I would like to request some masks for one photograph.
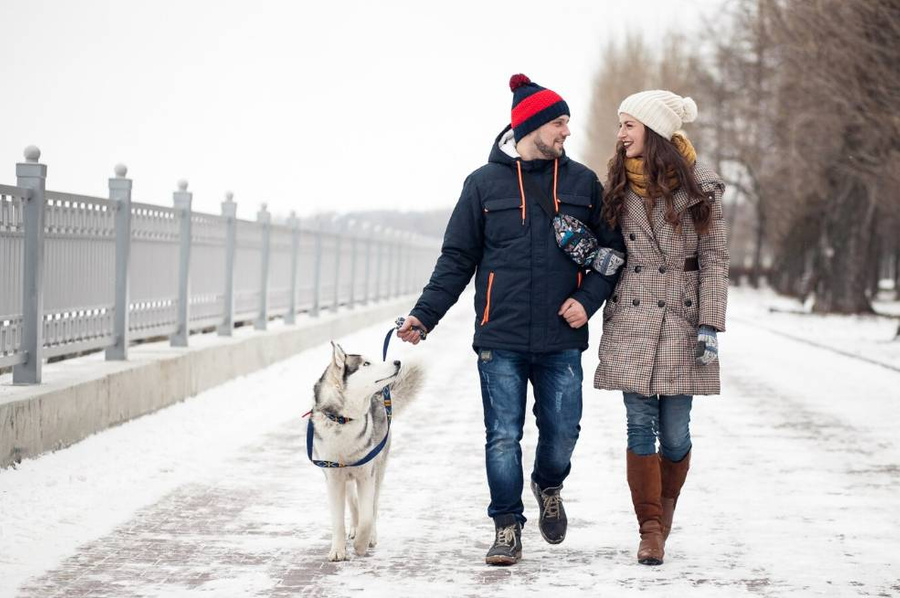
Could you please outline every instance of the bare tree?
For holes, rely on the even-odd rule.
[[[608,162],[615,150],[616,134],[618,123],[617,109],[623,99],[633,93],[649,89],[666,89],[685,95],[692,95],[697,88],[695,79],[704,69],[696,54],[690,51],[691,46],[682,36],[674,34],[666,37],[662,46],[657,49],[652,48],[639,37],[629,36],[621,45],[610,41],[603,50],[603,61],[594,81],[587,134],[589,140],[586,163],[599,173],[602,180],[607,170]],[[702,128],[692,126],[687,130],[691,137],[702,136]]]
[[[703,108],[692,137],[703,139],[699,148],[751,209],[754,217],[745,219],[740,203],[727,212],[733,240],[750,237],[751,282],[756,284],[769,259],[772,265],[771,283],[779,290],[801,298],[812,297],[815,312],[868,313],[881,276],[893,277],[900,296],[900,97],[900,0],[733,0],[731,20],[703,60],[680,49],[697,45],[674,42],[654,52],[639,39],[629,38],[623,46],[607,45],[604,64],[597,76],[592,107],[589,163],[602,173],[612,152],[616,105],[625,96],[640,89],[664,88],[695,97]]]
[[[810,0],[802,2],[783,1],[777,19],[772,21],[773,38],[782,50],[785,74],[801,74],[784,97],[783,109],[797,133],[796,153],[789,156],[805,174],[798,178],[810,192],[813,215],[818,225],[818,239],[811,274],[815,296],[814,310],[824,312],[859,313],[872,311],[869,297],[872,256],[877,253],[878,241],[876,222],[880,204],[894,204],[898,199],[878,192],[896,164],[895,155],[900,149],[900,118],[896,112],[900,102],[900,72],[896,58],[900,53],[900,4],[895,0]]]
[[[621,46],[610,41],[603,50],[603,61],[594,81],[587,134],[588,138],[588,149],[585,162],[600,175],[601,180],[606,176],[608,160],[613,156],[616,140],[615,136],[618,123],[617,109],[622,100],[628,95],[647,88],[652,79],[654,65],[650,50],[639,37],[629,36]]]

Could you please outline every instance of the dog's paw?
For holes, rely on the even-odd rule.
[[[354,549],[355,553],[359,556],[365,556],[367,552],[369,546],[371,546],[369,541],[362,537],[357,537],[354,541]]]
[[[373,548],[377,546],[377,541],[376,532],[373,530],[368,544],[369,548]]]
[[[328,560],[332,562],[344,561],[347,560],[346,551],[344,548],[333,548],[328,556]]]
[[[357,533],[356,527],[354,526],[349,527],[348,539],[352,540],[356,537]]]

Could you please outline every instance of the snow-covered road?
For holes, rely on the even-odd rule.
[[[494,531],[486,513],[488,495],[483,462],[484,436],[475,355],[471,350],[471,297],[464,297],[426,343],[413,347],[392,343],[391,358],[423,360],[430,374],[425,394],[395,421],[392,453],[379,522],[379,546],[367,557],[328,564],[329,522],[323,474],[305,460],[303,414],[310,404],[312,387],[330,357],[328,344],[159,412],[102,433],[65,450],[22,463],[17,469],[0,471],[0,596],[51,597],[352,596],[522,596],[900,596],[900,444],[897,429],[900,401],[900,342],[890,342],[897,323],[871,318],[822,318],[769,312],[762,307],[778,298],[739,290],[731,293],[729,331],[721,337],[724,395],[694,400],[692,469],[681,498],[664,566],[652,568],[636,564],[637,533],[624,472],[624,408],[619,395],[591,389],[594,350],[585,353],[585,409],[581,436],[564,492],[570,527],[565,544],[544,544],[535,525],[536,505],[527,493],[523,561],[509,569],[488,568],[482,561]],[[340,340],[347,350],[378,356],[387,321]],[[525,469],[529,471],[536,435],[530,418],[524,439]],[[592,348],[601,331],[596,321]]]

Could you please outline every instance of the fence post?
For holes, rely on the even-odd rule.
[[[225,193],[226,200],[221,203],[221,214],[224,218],[225,230],[225,281],[223,310],[224,314],[223,321],[218,328],[218,336],[232,336],[234,328],[234,272],[236,237],[236,204],[233,200],[233,193],[229,191]]]
[[[267,204],[263,203],[260,210],[257,215],[257,220],[261,226],[261,244],[261,269],[260,308],[258,317],[255,323],[254,328],[258,330],[266,330],[268,318],[268,278],[270,250],[271,215],[267,210]]]
[[[417,261],[419,250],[418,244],[419,240],[419,235],[414,232],[411,236],[409,243],[407,270],[405,284],[406,292],[411,293],[415,291],[415,281]]]
[[[31,190],[25,202],[24,215],[23,278],[23,298],[22,307],[23,313],[21,350],[26,353],[26,362],[13,366],[13,384],[40,384],[42,375],[43,347],[43,294],[45,198],[47,166],[39,163],[41,151],[34,145],[25,148],[24,155],[26,162],[16,164],[17,186]]]
[[[398,236],[397,245],[397,267],[396,284],[395,284],[397,296],[402,296],[404,293],[404,277],[406,269],[406,254],[405,238],[408,233],[401,231]]]
[[[291,231],[291,256],[290,265],[291,269],[290,278],[290,295],[288,305],[288,311],[284,319],[285,323],[291,325],[295,324],[295,318],[297,310],[296,302],[298,277],[297,272],[299,256],[299,221],[296,216],[296,212],[292,211],[288,220],[288,224]]]
[[[402,248],[402,231],[396,230],[395,233],[394,251],[395,255],[394,262],[394,273],[392,277],[392,288],[394,297],[400,296],[402,293],[401,282],[402,278],[402,257],[403,253]]]
[[[373,229],[373,249],[376,261],[375,268],[375,276],[374,301],[378,302],[381,298],[381,276],[383,259],[382,250],[381,235],[382,229],[381,225],[375,225]]]
[[[371,227],[370,223],[364,223],[363,228],[366,242],[365,243],[365,264],[364,283],[362,303],[363,305],[367,305],[369,300],[371,276],[371,259],[373,251],[373,246],[372,235],[370,232]]]
[[[335,287],[333,303],[333,311],[337,311],[339,304],[341,277],[340,268],[341,270],[341,258],[343,235],[342,236],[339,226],[334,232],[335,236],[335,263],[334,267],[335,277]],[[332,219],[332,227],[337,222],[337,219]]]
[[[351,264],[349,269],[350,291],[348,302],[348,306],[352,309],[355,305],[355,288],[357,285],[356,277],[357,271],[357,245],[356,220],[350,220],[348,224],[348,234],[350,241],[350,258]]]
[[[105,351],[105,360],[127,360],[129,340],[129,261],[131,242],[131,203],[132,181],[126,177],[128,168],[123,164],[117,164],[114,170],[116,177],[109,179],[109,199],[115,203],[116,254],[115,268],[114,344]]]
[[[315,225],[315,232],[314,272],[313,289],[313,303],[310,315],[316,318],[319,314],[320,306],[320,289],[322,253],[322,232],[321,219],[316,216]]]
[[[387,229],[386,234],[387,270],[386,277],[387,286],[386,293],[386,299],[392,299],[392,282],[396,265],[395,252],[395,244],[393,241],[396,231],[392,229]]]
[[[181,179],[178,183],[179,191],[173,192],[173,201],[180,223],[180,240],[177,317],[177,329],[170,339],[171,346],[178,347],[188,347],[189,325],[189,276],[191,241],[191,211],[192,193],[187,191],[188,181]]]
[[[407,232],[405,235],[405,240],[402,248],[402,252],[401,256],[403,265],[402,272],[402,276],[400,286],[402,295],[409,293],[411,289],[409,283],[411,266],[412,264],[412,245],[414,241],[415,233],[411,233]]]

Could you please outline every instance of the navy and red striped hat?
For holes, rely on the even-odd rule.
[[[554,91],[542,87],[534,83],[524,74],[516,74],[511,77],[509,83],[513,96],[511,120],[515,141],[517,142],[534,130],[562,115],[570,115],[569,108],[566,102]]]

